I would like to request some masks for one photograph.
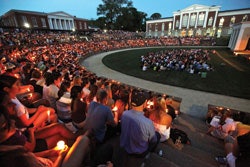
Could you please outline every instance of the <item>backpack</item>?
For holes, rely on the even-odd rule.
[[[186,132],[183,131],[179,129],[175,128],[171,128],[170,131],[170,137],[173,141],[175,143],[177,139],[180,139],[181,143],[184,144],[191,144],[190,138],[189,140],[187,133],[186,135]]]

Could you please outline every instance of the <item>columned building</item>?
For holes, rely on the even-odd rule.
[[[75,30],[74,19],[74,17],[64,12],[61,11],[59,12],[48,13],[47,16],[48,21],[49,25],[49,28],[52,30],[73,30],[71,31]]]
[[[231,50],[236,51],[240,51],[249,50],[250,48],[250,30],[250,21],[246,22],[242,22],[234,25],[233,27],[232,34],[231,34],[228,46]]]
[[[2,16],[1,15],[0,25],[1,27],[14,28],[26,28],[35,29],[52,30],[73,31],[84,31],[84,32],[88,31],[88,19],[78,18],[62,11],[54,12],[50,13],[38,12],[31,11],[17,10],[10,10]]]
[[[169,17],[155,20],[150,20],[146,21],[146,36],[149,37],[175,36],[214,36],[218,37],[225,36],[230,36],[232,32],[234,24],[247,21],[250,19],[250,9],[240,9],[224,11],[220,11],[221,6],[212,5],[214,6],[209,6],[194,4],[184,9],[173,12],[173,17]]]
[[[212,6],[196,5],[196,4],[181,10],[174,12],[173,13],[173,31],[175,36],[193,36],[210,35],[210,36],[214,35],[215,31],[215,25],[218,13],[220,6]]]

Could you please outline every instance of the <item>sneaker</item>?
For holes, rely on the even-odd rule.
[[[226,157],[222,156],[219,156],[215,157],[215,160],[221,164],[227,164],[227,160]]]

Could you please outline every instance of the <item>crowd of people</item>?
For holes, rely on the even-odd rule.
[[[164,142],[170,138],[170,130],[177,111],[169,104],[165,95],[145,90],[120,83],[107,78],[97,76],[80,65],[79,58],[97,53],[116,49],[138,47],[175,45],[179,44],[180,38],[141,38],[134,33],[115,31],[102,35],[95,35],[87,40],[78,39],[69,33],[55,32],[45,32],[21,30],[14,30],[10,31],[2,30],[0,41],[0,69],[0,128],[0,160],[1,166],[7,166],[24,164],[28,166],[80,166],[84,164],[92,166],[104,165],[112,167],[113,146],[106,142],[113,137],[120,136],[120,146],[129,156],[144,157],[150,152],[154,151],[159,142]],[[186,59],[201,63],[206,62],[209,58],[208,51],[196,50],[178,51],[172,50],[174,56],[168,56],[161,59],[181,61],[187,63]],[[172,53],[163,52],[151,57],[156,57],[155,62],[160,60],[163,54],[167,55]],[[61,150],[57,144],[61,140],[67,144]],[[190,69],[191,62],[187,65]],[[175,54],[181,54],[180,58]]]
[[[210,52],[209,50],[203,49],[173,49],[169,50],[165,50],[157,52],[151,52],[146,55],[142,55],[141,58],[141,67],[144,72],[148,69],[152,69],[156,71],[174,70],[179,71],[185,71],[192,74],[196,73],[196,74],[201,72],[202,71],[209,71],[213,70],[213,69],[210,63],[209,65],[210,55],[209,57]]]

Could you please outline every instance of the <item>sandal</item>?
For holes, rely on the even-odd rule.
[[[227,164],[227,160],[226,157],[222,156],[219,156],[215,157],[215,160],[221,164]]]

